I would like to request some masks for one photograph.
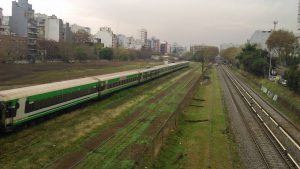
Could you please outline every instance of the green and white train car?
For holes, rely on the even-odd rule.
[[[35,119],[84,102],[100,97],[125,88],[145,82],[166,74],[188,66],[190,62],[180,62],[171,64],[158,66],[148,69],[141,69],[109,74],[78,79],[39,85],[3,91],[0,91],[0,130],[9,131],[14,127]]]

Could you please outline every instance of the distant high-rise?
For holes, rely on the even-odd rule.
[[[34,10],[32,9],[32,5],[28,3],[28,0],[18,0],[18,2],[14,1],[12,3],[12,15],[9,22],[10,22],[10,28],[12,32],[19,36],[23,37],[27,37],[27,50],[28,48],[27,55],[28,59],[32,62],[34,62],[37,58],[38,53],[37,48],[37,39],[38,33],[37,24],[34,18]]]
[[[0,26],[2,25],[3,15],[3,11],[2,13],[3,10],[0,6]]]
[[[139,35],[138,39],[140,39],[142,44],[142,46],[146,45],[147,39],[147,34],[148,34],[146,29],[143,29],[139,30]]]
[[[28,3],[28,0],[18,0],[18,2],[14,1],[12,3],[12,14],[10,22],[11,24],[11,31],[22,37],[27,37],[28,35],[29,27],[30,29],[33,25],[34,27],[34,10],[32,9],[32,5]]]
[[[298,39],[300,43],[300,0],[299,0],[298,9]]]

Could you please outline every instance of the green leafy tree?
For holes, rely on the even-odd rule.
[[[76,58],[80,61],[88,60],[87,59],[87,55],[84,49],[80,47],[79,46],[76,50]]]
[[[113,60],[113,49],[109,48],[102,48],[99,53],[99,57],[102,59],[109,60]]]
[[[235,63],[236,58],[241,52],[241,48],[231,47],[226,49],[225,49],[221,51],[220,55],[230,62],[231,63]]]
[[[257,76],[266,76],[268,73],[268,67],[269,69],[268,60],[268,52],[263,50],[259,49],[256,48],[256,45],[247,44],[242,50],[242,51],[237,57],[237,58],[242,65],[245,70]]]
[[[292,60],[294,60],[291,58],[296,57],[292,54],[294,54],[294,50],[295,50],[298,45],[299,47],[298,41],[294,34],[291,32],[283,30],[279,30],[277,31],[273,31],[269,38],[268,37],[267,44],[268,48],[271,52],[279,57],[279,62],[281,65],[282,66],[289,66],[293,64]]]
[[[287,84],[289,88],[290,89],[295,92],[299,94],[300,94],[300,68],[299,70],[298,66],[295,65],[291,67],[290,68],[285,74],[287,75],[285,75],[287,80]]]

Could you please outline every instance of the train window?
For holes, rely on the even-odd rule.
[[[78,98],[98,92],[98,88],[97,87],[95,88],[90,88],[71,93],[66,94],[57,96],[43,100],[34,102],[33,104],[30,104],[28,100],[27,102],[26,100],[25,113],[29,113],[38,110],[55,105],[61,103],[65,102]]]

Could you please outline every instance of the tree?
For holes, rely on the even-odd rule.
[[[109,48],[102,48],[99,53],[99,57],[102,59],[108,60],[112,60],[113,58],[113,49]]]
[[[42,39],[39,39],[38,41],[38,45],[37,45],[39,50],[41,51],[45,51],[45,55],[43,59],[42,57],[43,60],[48,60],[61,59],[61,56],[59,50],[59,43],[55,41]]]
[[[202,75],[205,68],[205,66],[210,60],[210,62],[214,61],[215,57],[219,54],[219,50],[218,47],[210,46],[204,46],[202,47],[195,52],[192,58],[193,58],[193,60],[197,62],[201,62],[202,64]]]
[[[300,68],[299,70],[298,66],[295,65],[291,67],[290,68],[286,73],[287,84],[289,88],[290,89],[299,94],[300,94]]]
[[[236,57],[240,54],[241,50],[241,48],[231,47],[226,49],[225,49],[221,51],[220,55],[230,62],[230,63],[234,63],[236,59]]]
[[[76,58],[80,61],[88,60],[87,59],[87,55],[84,49],[80,47],[79,46],[76,50]]]
[[[273,31],[267,41],[267,45],[269,50],[270,51],[279,57],[279,61],[282,67],[283,66],[289,66],[294,63],[292,63],[292,58],[295,57],[293,54],[296,47],[299,46],[297,39],[292,32],[290,32],[283,30],[279,30],[277,31]]]
[[[259,49],[256,48],[256,45],[247,44],[242,50],[240,54],[236,57],[243,66],[245,70],[257,76],[263,76],[267,75],[268,69],[269,68],[268,61],[268,52],[263,50]]]
[[[74,33],[72,37],[73,37],[73,40],[75,44],[83,44],[91,41],[91,37],[89,33],[84,30],[80,30],[78,31],[75,33]]]

